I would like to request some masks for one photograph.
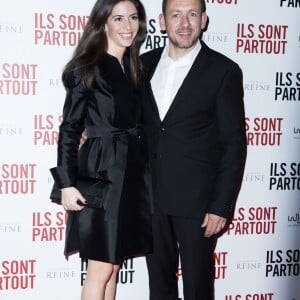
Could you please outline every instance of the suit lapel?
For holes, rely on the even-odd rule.
[[[149,83],[150,97],[154,111],[155,111],[155,115],[161,123],[161,120],[159,114],[158,106],[155,98],[153,92],[151,84],[151,80],[153,76],[159,61],[161,57],[162,51],[163,53],[163,48],[161,48],[154,52],[153,51],[153,56],[151,59],[151,64],[152,65],[148,66],[147,73],[147,79]]]
[[[202,46],[200,51],[195,60],[183,82],[173,100],[166,114],[162,121],[160,118],[157,102],[157,100],[155,99],[151,85],[151,80],[156,69],[158,63],[161,57],[162,51],[163,53],[163,48],[159,49],[153,52],[153,56],[151,58],[151,65],[148,64],[147,73],[147,79],[149,83],[150,96],[153,108],[156,116],[160,121],[165,123],[176,108],[177,104],[181,101],[184,101],[186,96],[185,96],[188,91],[187,82],[194,78],[198,78],[204,72],[206,68],[209,63],[209,52],[211,51],[207,45],[202,41],[200,41]]]
[[[163,120],[165,123],[174,110],[179,102],[185,100],[186,94],[188,94],[188,90],[187,83],[188,82],[192,79],[197,78],[203,73],[206,68],[206,67],[209,62],[208,51],[209,53],[209,48],[201,41],[202,48],[196,58],[187,75],[184,79],[182,84],[178,90]],[[193,88],[198,88],[194,86],[193,86]]]

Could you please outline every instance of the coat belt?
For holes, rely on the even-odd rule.
[[[107,170],[108,176],[112,183],[112,187],[108,193],[104,203],[104,209],[106,210],[105,219],[112,221],[117,219],[118,215],[118,209],[122,192],[123,185],[127,162],[128,144],[129,142],[128,137],[131,135],[139,137],[141,130],[140,124],[135,127],[126,129],[122,129],[114,127],[108,124],[103,124],[103,126],[99,125],[95,126],[87,126],[85,129],[88,138],[103,138],[105,151],[108,157],[113,160],[111,167]]]
[[[105,126],[98,126],[100,125],[94,126],[87,126],[85,130],[88,138],[109,137],[109,136],[114,137],[119,137],[123,135],[133,135],[138,137],[141,133],[141,125],[138,124],[136,127],[129,128],[127,129],[123,129],[117,128],[107,124],[103,125]]]

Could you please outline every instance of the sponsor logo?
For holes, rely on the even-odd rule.
[[[274,297],[274,293],[248,293],[250,294],[243,295],[237,294],[239,295],[227,295],[225,296],[225,300],[271,300],[275,299]]]
[[[143,50],[148,51],[152,49],[158,48],[161,47],[165,47],[167,43],[168,37],[165,33],[161,31],[158,22],[154,19],[153,18],[148,20],[148,29],[146,38],[142,46]]]
[[[211,43],[227,43],[229,38],[228,37],[228,33],[216,32],[212,32],[208,31],[203,34],[202,39],[204,42]]]
[[[35,96],[37,93],[37,88],[38,82],[37,78],[38,64],[26,64],[8,63],[4,63],[0,65],[0,95],[14,95],[31,96]]]
[[[34,45],[57,46],[76,46],[82,35],[84,29],[88,20],[89,16],[70,15],[62,14],[58,15],[51,13],[34,13]]]
[[[21,233],[21,228],[22,228],[20,224],[7,222],[1,222],[0,225],[0,234],[8,234]]]
[[[234,217],[228,227],[227,232],[228,235],[251,235],[274,234],[275,232],[277,222],[276,219],[276,215],[278,207],[251,207],[249,208],[241,207],[236,210]]]
[[[300,249],[289,249],[287,250],[268,250],[266,253],[266,262],[265,277],[286,277],[299,276],[300,272]]]
[[[124,260],[118,275],[117,279],[117,283],[122,284],[132,284],[134,281],[135,270],[134,267],[134,262],[133,258],[129,258]],[[88,264],[87,260],[83,259],[81,261],[81,286],[82,286],[85,280],[87,271]]]
[[[270,165],[270,172],[269,189],[272,190],[300,190],[300,163],[296,162],[288,163],[284,162],[278,163],[272,162]]]
[[[300,128],[298,127],[294,127],[293,131],[294,139],[300,139]]]
[[[17,127],[15,125],[11,124],[0,124],[0,136],[14,137],[15,136],[21,136],[23,132],[23,128]]]
[[[0,164],[0,195],[3,194],[34,194],[36,185],[36,164],[28,163],[26,164]]]
[[[244,89],[245,93],[248,92],[269,92],[270,90],[270,83],[261,81],[256,81],[252,82],[248,82],[244,83]]]
[[[135,270],[134,269],[134,265],[133,260],[131,257],[130,259],[124,260],[124,261],[118,274],[117,281],[117,283],[126,284],[132,284],[133,282]]]
[[[33,134],[33,144],[36,146],[42,146],[57,145],[58,137],[58,127],[62,121],[62,116],[56,116],[48,114],[46,115],[34,115],[33,118],[33,125],[34,129]]]
[[[300,226],[300,212],[296,213],[292,215],[289,215],[287,219],[288,219],[288,226],[291,227]]]
[[[282,134],[282,126],[284,119],[277,117],[273,118],[267,117],[256,117],[252,119],[248,117],[245,118],[246,123],[247,139],[247,146],[280,146],[281,142]]]
[[[263,264],[261,262],[257,261],[242,261],[237,263],[236,268],[239,271],[247,271],[260,270],[262,268]]]
[[[46,212],[33,212],[32,217],[32,242],[44,242],[63,241],[64,239],[65,226],[67,221],[67,214],[64,212],[58,212],[56,213],[48,211]]]
[[[293,74],[292,72],[282,73],[284,72],[277,72],[276,75],[275,99],[277,101],[300,101],[300,73]]]
[[[76,276],[76,272],[73,270],[66,269],[64,270],[60,270],[56,269],[58,270],[51,270],[46,272],[46,278],[50,280],[61,279],[68,279],[75,278]]]
[[[260,183],[265,181],[266,177],[264,173],[258,172],[247,172],[249,173],[244,173],[243,180],[243,182],[250,183]]]
[[[23,29],[21,25],[16,24],[12,23],[6,23],[0,22],[0,34],[19,34],[23,33]]]
[[[60,87],[62,87],[63,86],[61,78],[53,77],[54,78],[49,78],[49,86],[53,88]]]
[[[215,268],[214,266],[215,274],[215,279],[224,279],[226,278],[227,264],[228,252],[215,252],[214,254]]]
[[[296,8],[300,7],[300,0],[280,0],[280,7],[295,8]]]
[[[288,25],[256,24],[252,24],[238,23],[237,28],[236,53],[257,54],[286,54],[287,39]]]
[[[0,290],[20,290],[33,289],[35,286],[35,282],[36,276],[35,272],[36,260],[32,259],[26,260],[4,260],[0,262]]]

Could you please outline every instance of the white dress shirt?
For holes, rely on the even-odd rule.
[[[160,119],[163,120],[175,97],[178,91],[189,71],[193,63],[201,48],[200,40],[191,52],[176,60],[174,60],[168,56],[169,46],[165,47],[162,53],[160,61],[159,61],[153,76],[151,80],[151,84],[153,92],[157,105],[159,111]]]

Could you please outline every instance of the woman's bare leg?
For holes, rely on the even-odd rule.
[[[87,275],[82,289],[81,300],[102,300],[106,299],[105,294],[106,287],[112,276],[114,272],[114,265],[111,263],[109,263],[98,261],[88,259]],[[110,298],[113,299],[115,298]]]
[[[105,300],[115,300],[116,294],[117,281],[117,277],[120,267],[120,265],[113,265],[113,272],[109,281],[106,286],[105,295]]]

